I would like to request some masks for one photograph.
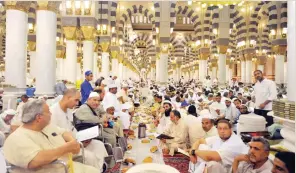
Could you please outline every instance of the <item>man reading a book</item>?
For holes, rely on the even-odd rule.
[[[174,155],[174,152],[177,151],[178,148],[185,149],[186,147],[186,142],[188,135],[188,128],[185,123],[181,118],[181,115],[179,111],[175,110],[172,110],[170,114],[170,118],[171,122],[172,122],[164,132],[164,134],[170,136],[174,138],[172,139],[161,139],[161,141],[163,148],[163,153],[166,154]]]
[[[25,172],[31,172],[39,173],[54,172],[58,173],[63,172],[63,168],[56,165],[48,165],[52,162],[58,159],[67,158],[69,154],[78,154],[80,150],[80,144],[72,137],[71,133],[50,124],[51,117],[51,113],[48,106],[44,100],[33,100],[24,104],[22,118],[23,125],[8,137],[4,145],[4,155],[8,162],[16,166],[26,170]],[[95,167],[87,166],[77,162],[73,162],[73,166],[76,173],[88,172],[89,173],[96,173],[100,172]],[[27,171],[28,168],[31,171]]]

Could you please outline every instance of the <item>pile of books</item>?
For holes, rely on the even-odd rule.
[[[295,118],[295,102],[283,100],[277,100],[273,101],[273,109],[274,115],[279,117],[291,120],[294,120]]]

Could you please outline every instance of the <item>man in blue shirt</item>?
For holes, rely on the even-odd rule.
[[[82,104],[85,103],[86,100],[88,99],[89,95],[93,89],[90,83],[90,81],[94,80],[93,79],[93,75],[92,71],[88,70],[90,71],[86,71],[85,74],[85,81],[82,83],[80,89],[81,87],[81,98],[82,96],[81,102]]]

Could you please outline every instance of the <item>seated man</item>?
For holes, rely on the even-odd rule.
[[[270,148],[270,146],[267,140],[261,137],[253,137],[250,143],[249,144],[250,150],[249,148],[249,153],[247,154],[240,155],[235,158],[233,163],[232,166],[232,172],[235,173],[251,173],[255,172],[260,173],[270,173],[273,166],[272,162],[268,159]]]
[[[188,136],[188,128],[185,123],[181,118],[181,115],[179,111],[175,110],[172,110],[170,114],[170,118],[171,122],[172,122],[164,132],[164,134],[168,135],[169,136],[174,137],[174,139],[162,139],[161,142],[163,145],[163,153],[166,154],[174,155],[174,153],[178,148],[182,148],[185,149],[186,147],[186,140]]]
[[[72,89],[67,89],[64,93],[63,98],[57,103],[51,106],[50,110],[52,113],[51,120],[51,124],[52,124],[73,133],[73,136],[75,136],[78,129],[73,126],[73,112],[71,111],[78,103],[80,99],[80,92],[74,88],[70,88]],[[103,169],[104,157],[108,156],[107,152],[102,142],[98,140],[89,140],[87,141],[83,141],[85,149],[85,164],[93,166],[99,169]],[[90,108],[97,104],[95,94],[98,95],[97,93],[91,92],[90,97],[84,105],[88,104],[90,107],[88,107],[87,105],[85,113],[82,117],[84,123],[84,119],[88,123],[97,123],[99,118],[94,115]],[[83,112],[81,108],[79,113]],[[87,112],[87,108],[88,110],[90,112]]]
[[[221,97],[220,93],[219,93],[215,95],[215,99],[216,101],[212,103],[209,107],[211,113],[213,117],[217,119],[223,115],[221,114],[225,111],[226,107],[224,102],[221,102]]]
[[[278,152],[275,156],[275,158],[273,164],[274,164],[271,172],[274,173],[295,173],[295,153],[291,152]]]
[[[116,121],[114,115],[115,110],[114,106],[110,104],[111,105],[107,105],[103,106],[106,108],[106,114],[103,119],[103,136],[105,140],[106,143],[110,143],[114,148],[116,144],[116,137],[123,137],[123,130],[120,126],[120,124],[115,122]]]
[[[224,112],[221,116],[220,118],[223,119],[221,118],[225,118],[229,120],[231,124],[237,123],[236,122],[238,118],[240,113],[238,109],[233,105],[232,104],[230,99],[229,98],[225,98],[225,102],[226,108]]]
[[[0,113],[0,131],[6,134],[9,134],[10,132],[10,125],[12,120],[16,114],[16,111],[12,109],[7,109],[9,110],[5,110],[1,115]]]
[[[227,173],[230,169],[234,159],[238,155],[244,153],[246,147],[242,140],[236,135],[232,132],[231,128],[231,124],[226,120],[219,120],[217,125],[218,129],[218,136],[210,137],[206,139],[201,139],[196,141],[192,148],[190,152],[191,157],[190,158],[191,162],[195,165],[194,173],[200,173],[205,171],[205,170],[209,173]],[[200,145],[202,144],[206,144],[208,146]],[[205,150],[206,146],[208,148]]]
[[[159,112],[160,112],[157,118],[156,117],[155,125],[157,128],[157,132],[161,134],[162,133],[163,133],[166,128],[167,130],[167,128],[171,122],[170,121],[170,113],[172,110],[172,104],[169,100],[165,100],[164,102],[163,100],[163,108],[161,108]]]
[[[32,172],[42,173],[47,172],[63,172],[63,168],[49,166],[50,163],[65,156],[68,158],[69,153],[75,154],[79,153],[80,149],[79,143],[72,137],[70,133],[58,128],[54,126],[49,125],[51,118],[51,114],[48,105],[42,100],[32,100],[25,104],[24,103],[22,118],[23,126],[20,127],[9,136],[5,142],[3,149],[6,160],[10,163],[21,168],[28,169],[32,170]],[[80,173],[87,172],[96,173],[100,172],[96,168],[84,165],[80,163],[73,162],[75,172]],[[53,132],[49,134],[48,131]]]

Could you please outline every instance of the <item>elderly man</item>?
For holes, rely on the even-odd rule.
[[[80,90],[81,88],[81,95],[82,97],[81,102],[82,104],[85,103],[85,102],[89,96],[89,95],[93,89],[90,82],[91,81],[93,80],[93,75],[92,71],[88,70],[90,71],[86,71],[85,74],[85,80],[81,85]]]
[[[170,101],[166,100],[163,103],[163,108],[158,112],[160,112],[158,117],[157,118],[155,122],[156,127],[157,125],[157,130],[160,134],[164,132],[165,128],[166,130],[168,126],[171,122],[170,121],[170,114],[172,110],[172,103]]]
[[[255,108],[254,113],[261,116],[265,117],[265,118],[267,122],[267,126],[269,126],[273,124],[273,118],[269,116],[267,116],[267,113],[272,110],[272,101],[276,99],[277,99],[277,93],[276,86],[275,82],[267,79],[263,77],[262,71],[258,70],[254,71],[254,76],[257,81],[254,87],[254,91],[253,94],[255,97]]]
[[[235,158],[233,163],[232,166],[232,172],[235,173],[252,173],[256,172],[261,173],[270,173],[273,166],[272,162],[268,159],[270,148],[270,146],[267,140],[261,137],[253,137],[249,145],[250,148],[248,154],[246,154],[240,155]]]
[[[236,135],[232,132],[231,128],[231,124],[226,120],[220,120],[217,125],[218,129],[218,136],[210,137],[206,139],[201,139],[197,141],[193,146],[190,152],[191,157],[190,158],[191,162],[195,164],[194,173],[200,173],[206,171],[209,173],[227,173],[230,169],[234,159],[238,155],[244,153],[246,147],[242,140]]]
[[[7,109],[9,110],[4,111],[4,113],[0,114],[0,131],[6,134],[10,133],[11,127],[10,129],[11,121],[14,117],[16,115],[16,111],[12,109]]]
[[[111,144],[114,148],[116,145],[116,137],[123,137],[123,131],[119,124],[115,122],[116,117],[114,117],[114,113],[115,109],[113,105],[110,104],[105,107],[106,109],[106,115],[103,120],[103,128],[104,126],[103,133],[103,137],[104,137],[106,142]]]
[[[76,154],[80,152],[80,146],[78,142],[74,139],[70,133],[63,130],[54,126],[49,125],[51,118],[51,114],[47,105],[43,100],[32,100],[25,104],[24,106],[22,118],[23,126],[20,127],[7,138],[3,147],[4,155],[8,162],[12,164],[21,168],[28,169],[35,169],[27,172],[47,173],[45,172],[63,172],[63,169],[60,167],[52,167],[47,165],[56,160],[64,157],[71,153]],[[98,173],[99,170],[95,168],[81,164],[82,163],[73,162],[75,172],[81,173],[85,172]]]
[[[77,130],[73,125],[73,112],[70,110],[72,109],[77,105],[80,99],[80,93],[74,88],[70,89],[67,89],[64,94],[62,100],[52,106],[51,107],[50,109],[52,113],[51,124],[52,124],[73,133],[74,137],[76,135],[77,131]],[[107,155],[107,152],[102,142],[97,140],[89,140],[84,142],[85,144],[85,152],[86,164],[91,165],[99,169],[103,169],[104,157],[108,156]],[[87,117],[87,113],[85,113],[84,116]],[[94,117],[92,114],[88,116]]]
[[[273,164],[274,164],[271,172],[274,173],[295,173],[295,153],[291,152],[278,152],[275,156],[275,158]]]
[[[82,123],[92,123],[94,124],[103,123],[103,115],[98,115],[96,110],[98,110],[100,105],[100,98],[99,94],[95,92],[91,92],[88,99],[86,103],[82,105],[77,109],[75,113],[75,117]]]
[[[161,143],[164,144],[163,147],[163,152],[164,154],[168,154],[168,153],[173,156],[175,151],[177,151],[178,148],[182,148],[185,149],[186,147],[186,142],[188,135],[188,128],[184,121],[181,119],[181,115],[179,111],[175,110],[174,110],[170,112],[170,119],[172,123],[168,126],[168,128],[164,130],[164,134],[168,135],[169,136],[174,137],[174,139],[161,139]]]
[[[216,128],[214,124],[215,122],[211,115],[212,114],[205,114],[200,117],[202,117],[201,124],[202,122],[202,127],[203,131],[201,131],[201,133],[204,137],[202,138],[206,138],[218,135],[217,129]]]
[[[120,104],[118,100],[116,95],[117,93],[117,86],[115,84],[111,84],[107,87],[109,88],[109,92],[107,92],[102,102],[104,109],[106,109],[106,106],[112,104],[114,107],[116,112],[119,112],[120,110]]]

